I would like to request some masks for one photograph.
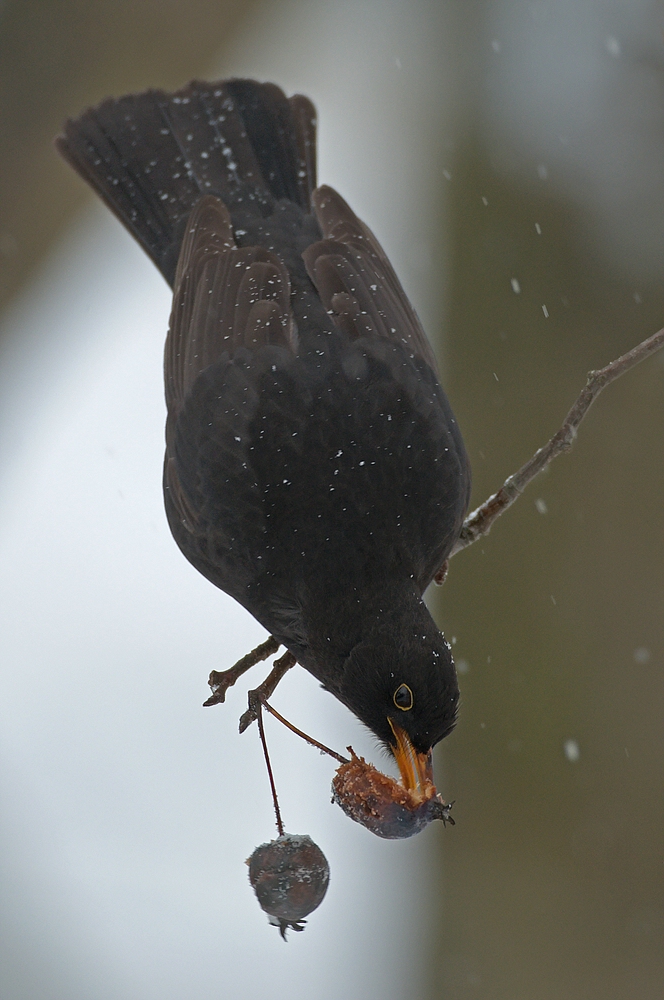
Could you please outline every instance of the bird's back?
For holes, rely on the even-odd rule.
[[[164,487],[169,524],[182,551],[201,572],[244,605],[287,645],[302,645],[298,611],[309,596],[341,588],[375,590],[396,574],[421,593],[446,557],[459,532],[468,502],[470,474],[461,436],[437,376],[434,356],[417,318],[377,240],[333,190],[316,187],[314,107],[303,97],[286,98],[276,86],[233,80],[219,84],[194,83],[175,94],[152,91],[104,103],[67,125],[58,147],[137,238],[175,290],[165,361],[168,419]]]

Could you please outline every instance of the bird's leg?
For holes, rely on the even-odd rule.
[[[211,671],[208,682],[213,693],[204,703],[205,708],[225,701],[226,692],[238,679],[243,673],[256,664],[277,652],[280,643],[271,635],[266,641],[244,656],[232,667],[224,671]]]
[[[290,651],[286,651],[273,665],[271,672],[259,687],[248,692],[248,699],[249,707],[240,719],[239,730],[242,734],[258,717],[261,706],[272,694],[283,677],[296,663],[296,659]]]

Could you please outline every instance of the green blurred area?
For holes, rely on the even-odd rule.
[[[67,117],[104,98],[150,87],[178,87],[192,77],[204,75],[210,65],[231,41],[240,19],[251,15],[256,0],[116,0],[6,0],[0,7],[0,311],[9,301],[45,254],[64,223],[89,194],[55,152],[52,141]]]
[[[455,800],[456,829],[438,834],[442,861],[432,997],[526,1000],[659,997],[662,983],[662,729],[664,638],[664,356],[660,353],[610,386],[591,408],[571,453],[556,460],[482,541],[455,557],[439,600],[440,618],[461,665],[462,706],[457,730],[439,752],[445,796]],[[479,139],[459,151],[450,206],[452,254],[448,309],[446,384],[466,440],[474,471],[473,505],[479,504],[556,431],[584,383],[586,371],[603,366],[663,325],[664,289],[661,284],[638,288],[588,250],[590,220],[546,186],[496,173]]]

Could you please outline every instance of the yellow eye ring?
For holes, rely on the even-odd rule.
[[[413,706],[414,700],[412,691],[408,685],[403,682],[396,690],[393,696],[393,700],[396,707],[403,711],[409,711]]]

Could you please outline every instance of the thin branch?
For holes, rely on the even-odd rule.
[[[348,763],[348,759],[342,756],[333,750],[304,733],[287,720],[276,710],[269,704],[265,698],[260,698],[260,704],[271,714],[290,730],[307,742],[321,751],[331,756],[341,763]],[[259,713],[258,718],[260,724],[261,717]]]
[[[459,537],[451,553],[450,557],[476,541],[489,532],[494,522],[521,495],[525,488],[536,475],[543,471],[556,456],[570,449],[576,436],[579,425],[599,393],[608,385],[629,370],[664,346],[664,328],[619,358],[600,370],[589,372],[586,385],[570,410],[562,426],[544,447],[540,448],[531,459],[505,481],[502,487],[466,518]]]
[[[264,730],[261,703],[258,704],[257,718],[260,737],[263,748],[268,775],[272,794],[277,827],[279,836],[284,836],[284,827],[278,802],[277,793]]]

